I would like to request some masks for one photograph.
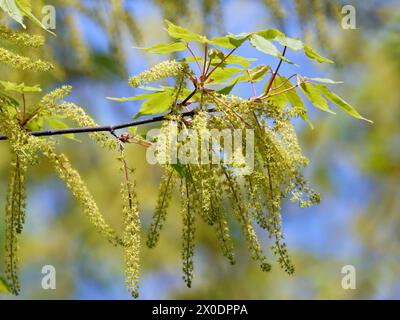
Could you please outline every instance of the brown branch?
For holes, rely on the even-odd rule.
[[[68,134],[92,133],[95,132],[109,132],[111,133],[116,130],[148,124],[159,122],[167,119],[166,115],[162,115],[146,119],[134,121],[132,122],[110,126],[96,126],[90,127],[72,128],[57,130],[45,130],[28,132],[33,136],[39,137],[50,136],[54,136]],[[192,110],[193,111],[188,111],[181,114],[183,116],[193,116],[196,111]],[[6,136],[0,134],[0,141],[9,139]],[[215,112],[215,108],[211,108],[206,111],[210,113]]]

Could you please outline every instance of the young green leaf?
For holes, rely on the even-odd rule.
[[[350,115],[358,119],[364,120],[368,122],[373,123],[372,121],[361,116],[356,109],[337,95],[329,90],[325,85],[315,85],[320,91],[323,95],[325,95],[328,99]]]
[[[33,15],[32,10],[30,4],[27,0],[15,0],[15,2],[18,7],[18,8],[24,16],[27,16],[31,21],[44,30],[45,30],[50,33],[50,34],[55,35],[53,32],[46,28],[40,20]]]
[[[340,81],[336,81],[326,78],[314,78],[304,77],[304,79],[309,81],[321,83],[330,84],[341,84],[344,82]]]
[[[294,51],[298,51],[303,49],[303,43],[299,39],[286,37],[284,36],[278,36],[273,40],[279,43],[280,45],[285,46],[289,48]]]
[[[320,63],[326,62],[329,63],[334,63],[333,61],[329,59],[324,57],[319,54],[314,50],[310,47],[306,45],[304,45],[304,49],[305,53],[309,58],[317,61]]]
[[[307,110],[301,98],[298,93],[294,90],[289,90],[282,94],[284,94],[288,100],[294,110],[295,109],[301,111],[301,118],[308,124],[311,129],[314,129],[314,125],[312,123],[309,119],[307,114]],[[282,82],[280,83],[287,82],[283,85],[281,90],[283,90],[287,89],[291,87],[291,83],[284,77],[279,75],[277,78]]]
[[[300,87],[306,96],[315,107],[320,109],[329,113],[335,114],[336,113],[331,110],[330,110],[327,102],[318,89],[316,89],[312,84],[305,82],[300,83]]]
[[[181,42],[173,42],[175,43],[165,44],[159,44],[149,47],[144,48],[136,47],[134,48],[146,50],[151,53],[160,54],[166,54],[176,52],[183,51],[187,48],[185,44]]]
[[[218,46],[225,49],[234,49],[240,47],[247,39],[247,37],[237,39],[233,36],[229,35],[221,37],[215,37],[208,41],[209,44],[216,46]]]
[[[23,28],[27,28],[26,27],[23,22],[23,14],[19,8],[15,0],[0,0],[0,8],[4,11],[13,19],[19,23]]]
[[[238,80],[237,80],[233,82],[234,83],[216,92],[220,93],[218,94],[222,94],[226,95],[230,94],[233,89],[238,82]]]
[[[278,57],[289,63],[293,64],[293,63],[284,57],[282,55],[275,45],[270,41],[261,36],[255,34],[251,36],[250,41],[253,47],[262,52],[269,55],[273,56]]]
[[[6,91],[12,91],[22,93],[28,93],[41,92],[42,90],[39,84],[32,86],[27,86],[23,83],[19,84],[13,82],[5,81],[0,81],[0,83]]]
[[[208,41],[206,37],[199,35],[184,28],[180,26],[178,26],[167,20],[165,20],[166,25],[167,23],[167,28],[166,30],[171,37],[176,39],[180,39],[186,42],[193,41],[199,42],[201,43],[205,43]]]
[[[255,33],[255,34],[264,38],[264,39],[272,41],[273,40],[278,36],[283,37],[286,35],[280,31],[276,29],[270,28],[271,29],[262,30]]]
[[[216,84],[217,83],[221,83],[230,78],[242,72],[243,70],[244,69],[233,67],[226,67],[222,68],[219,68],[214,71],[211,77],[208,81],[210,83]]]
[[[160,91],[149,94],[137,95],[140,97],[135,100],[142,100],[146,95],[146,100],[142,105],[139,111],[135,116],[134,119],[138,118],[145,115],[152,115],[161,113],[167,111],[171,106],[175,97],[170,91]]]

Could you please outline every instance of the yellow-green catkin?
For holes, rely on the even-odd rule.
[[[39,59],[34,61],[29,58],[12,52],[4,48],[0,48],[0,64],[5,64],[20,70],[28,70],[36,72],[42,72],[49,71],[55,67],[50,63],[43,61]]]
[[[135,189],[135,183],[128,180],[123,183],[122,182],[121,191],[123,202],[123,212],[124,232],[123,236],[124,248],[124,267],[126,287],[133,297],[138,297],[139,293],[140,254],[141,242],[141,226],[138,208],[138,204]]]
[[[25,33],[17,32],[10,29],[5,26],[0,26],[0,38],[6,40],[19,46],[29,47],[36,48],[42,46],[44,43],[44,37],[43,37],[39,35],[32,35]]]
[[[198,207],[201,214],[206,223],[213,225],[214,221],[212,216],[211,205],[211,196],[215,182],[214,175],[210,173],[210,165],[212,157],[210,146],[210,140],[211,134],[208,128],[207,112],[201,111],[193,117],[193,129],[198,139],[198,160],[199,164],[194,164],[189,167],[194,168],[190,171],[192,172],[193,183],[197,191],[199,200],[200,202]]]
[[[152,67],[148,70],[143,72],[136,76],[130,77],[129,82],[130,86],[134,87],[138,87],[146,84],[152,82],[160,80],[165,78],[177,76],[184,68],[184,64],[180,63],[175,60],[168,60],[170,61],[165,61],[158,64]]]
[[[84,110],[84,109],[72,103],[68,102],[62,102],[60,105],[60,110],[63,115],[79,124],[82,127],[94,127],[98,125]],[[105,148],[114,149],[118,146],[116,142],[115,139],[111,139],[106,133],[102,132],[94,132],[89,135],[101,146]]]
[[[211,215],[215,221],[214,225],[222,252],[225,257],[229,260],[232,265],[237,261],[235,260],[234,245],[230,233],[229,224],[227,218],[227,213],[225,208],[223,204],[223,196],[221,192],[211,192],[210,203]],[[214,186],[215,190],[223,190],[224,187],[221,179],[216,178]]]
[[[244,236],[247,241],[249,249],[251,253],[252,258],[260,263],[260,268],[264,271],[270,271],[271,267],[266,258],[263,252],[253,225],[252,219],[249,213],[242,195],[240,187],[234,176],[225,168],[221,167],[224,173],[226,180],[226,184],[225,189],[230,198],[233,209],[234,214],[236,218],[241,226],[242,232]]]
[[[42,152],[49,160],[61,180],[63,180],[69,190],[78,201],[89,220],[101,234],[102,234],[114,245],[123,245],[123,241],[118,237],[113,229],[105,222],[104,218],[100,212],[96,203],[83,180],[77,171],[73,169],[67,157],[63,154],[57,154],[52,144],[48,142],[43,142],[40,139]]]
[[[192,284],[194,267],[193,258],[194,254],[195,240],[195,222],[194,205],[189,184],[187,180],[183,180],[181,185],[182,203],[181,202],[182,208],[181,210],[183,227],[182,232],[182,259],[183,279],[188,287],[190,288]]]
[[[5,268],[7,281],[12,293],[16,295],[20,292],[20,287],[18,274],[19,268],[19,260],[18,253],[19,249],[18,236],[22,231],[22,229],[25,219],[26,202],[25,179],[27,167],[27,162],[17,156],[16,155],[11,164],[10,175],[7,192],[5,216]]]
[[[149,248],[152,248],[156,246],[158,242],[160,236],[160,232],[164,224],[166,218],[168,205],[171,199],[174,187],[177,181],[176,174],[173,168],[167,165],[165,168],[165,172],[162,178],[160,186],[159,191],[156,208],[152,220],[152,224],[151,224],[146,243]]]

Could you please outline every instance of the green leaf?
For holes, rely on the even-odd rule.
[[[17,5],[19,10],[21,11],[23,15],[28,17],[31,21],[44,30],[45,30],[50,33],[50,34],[55,35],[52,31],[48,30],[42,23],[42,22],[33,15],[31,7],[29,2],[25,0],[15,0],[16,5]]]
[[[270,67],[266,65],[259,65],[249,71],[250,76],[252,81],[255,82],[261,81],[268,72],[270,69]],[[247,72],[246,73],[247,75]],[[250,82],[250,79],[249,80]]]
[[[233,89],[238,82],[238,81],[237,79],[234,83],[216,92],[220,93],[218,94],[222,94],[226,95],[230,94]]]
[[[245,68],[247,68],[249,67],[251,62],[258,60],[254,58],[247,58],[239,56],[232,55],[228,57],[225,62],[228,64],[236,64],[241,66]]]
[[[180,177],[186,179],[186,180],[191,182],[193,181],[192,177],[189,172],[187,166],[180,163],[178,159],[178,163],[176,164],[171,164],[171,167],[177,172]]]
[[[272,42],[257,34],[255,34],[251,36],[250,41],[253,47],[262,52],[269,55],[273,56],[278,57],[287,62],[292,64],[293,63],[284,57],[282,55],[275,45]]]
[[[207,82],[210,83],[221,83],[237,74],[241,73],[244,69],[233,67],[223,67],[216,69],[212,74],[210,78]]]
[[[1,276],[0,277],[0,293],[5,293],[10,294],[12,293],[9,286],[8,285],[6,280]]]
[[[123,102],[139,100],[135,97],[119,97],[121,98],[113,97],[106,97],[106,99],[119,102]]]
[[[19,84],[12,82],[4,81],[0,81],[0,83],[4,88],[4,90],[8,91],[12,91],[21,93],[25,93],[32,92],[30,93],[37,92],[41,92],[42,90],[38,84],[33,86],[27,86],[23,83]]]
[[[225,55],[221,50],[214,48],[213,48],[209,50],[208,53],[209,58],[213,59],[218,58],[221,62],[224,59]]]
[[[336,113],[331,110],[330,110],[327,102],[318,89],[316,89],[313,85],[309,83],[304,82],[300,84],[300,87],[306,96],[311,102],[315,107],[332,114]]]
[[[347,113],[352,116],[358,119],[364,120],[368,122],[373,123],[374,122],[361,116],[356,109],[337,95],[329,90],[325,85],[315,85],[320,91],[323,94],[332,102],[335,104]]]
[[[289,90],[284,93],[287,98],[293,109],[300,110],[301,112],[301,118],[308,124],[311,129],[314,129],[314,125],[312,123],[309,119],[307,113],[307,109],[304,104],[300,96],[296,91],[297,90]],[[290,88],[291,84],[292,83],[288,82],[283,86],[283,89],[287,89]],[[283,83],[285,80],[286,82],[287,78],[280,76],[279,77]]]
[[[285,46],[289,48],[294,51],[298,51],[303,49],[303,43],[299,39],[286,37],[287,36],[278,36],[273,40],[284,46]]]
[[[306,45],[304,45],[304,49],[305,53],[309,58],[317,61],[320,63],[326,62],[329,63],[334,63],[333,61],[329,59],[322,56],[315,51],[310,47]]]
[[[285,92],[268,98],[268,102],[272,104],[281,108],[285,107],[289,101],[288,96]],[[284,77],[280,77],[278,76],[274,79],[273,86],[273,87],[277,87],[283,84],[285,80]],[[276,90],[280,91],[285,89],[289,87],[290,83],[284,85],[280,88]],[[275,93],[275,91],[272,91],[272,93]],[[269,84],[265,85],[268,86],[268,85]],[[265,88],[264,91],[266,90]]]
[[[276,29],[271,28],[269,29],[263,30],[256,32],[256,35],[260,36],[267,40],[273,40],[277,37],[279,36],[283,37],[286,35],[280,31]]]
[[[225,49],[234,49],[240,47],[247,39],[247,35],[246,37],[237,39],[235,36],[231,35],[226,35],[228,36],[219,37],[215,37],[208,41],[209,44],[216,46],[218,46]]]
[[[151,53],[160,54],[166,54],[174,52],[184,51],[187,48],[185,44],[181,42],[173,42],[175,43],[165,44],[158,44],[150,47],[144,48],[136,47],[134,48],[146,50]]]
[[[336,81],[326,78],[314,78],[304,77],[305,80],[321,83],[330,84],[341,84],[344,82],[340,81]]]
[[[152,115],[161,113],[167,111],[171,106],[175,98],[172,91],[160,91],[149,94],[145,94],[136,96],[137,100],[147,99],[142,105],[139,111],[135,116],[134,119],[138,118],[145,115]]]
[[[0,0],[0,8],[4,10],[9,16],[23,26],[23,28],[27,28],[26,27],[23,22],[23,14],[19,8],[15,0]]]
[[[193,41],[199,42],[201,43],[205,43],[208,41],[206,37],[199,35],[184,28],[180,26],[178,26],[167,20],[165,20],[166,25],[167,23],[167,28],[166,30],[171,37],[176,39],[180,39],[186,42]]]
[[[250,70],[244,70],[242,75],[232,80],[231,83],[235,82],[250,82],[251,80],[254,82],[258,82],[262,80],[268,72],[270,69],[270,67],[266,65],[260,65]],[[250,72],[250,76],[249,78],[249,74]]]

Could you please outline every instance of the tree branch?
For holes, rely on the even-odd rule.
[[[88,127],[72,128],[57,130],[45,130],[28,132],[33,136],[40,137],[49,136],[53,136],[67,134],[78,134],[82,133],[103,132],[108,132],[112,133],[116,130],[148,124],[162,121],[166,119],[166,114],[161,116],[157,116],[150,118],[131,122],[109,126],[100,126]],[[183,116],[193,116],[195,113],[195,109],[181,114]],[[0,134],[0,141],[9,140],[6,136]],[[211,108],[206,111],[210,113],[215,112],[215,108]]]

